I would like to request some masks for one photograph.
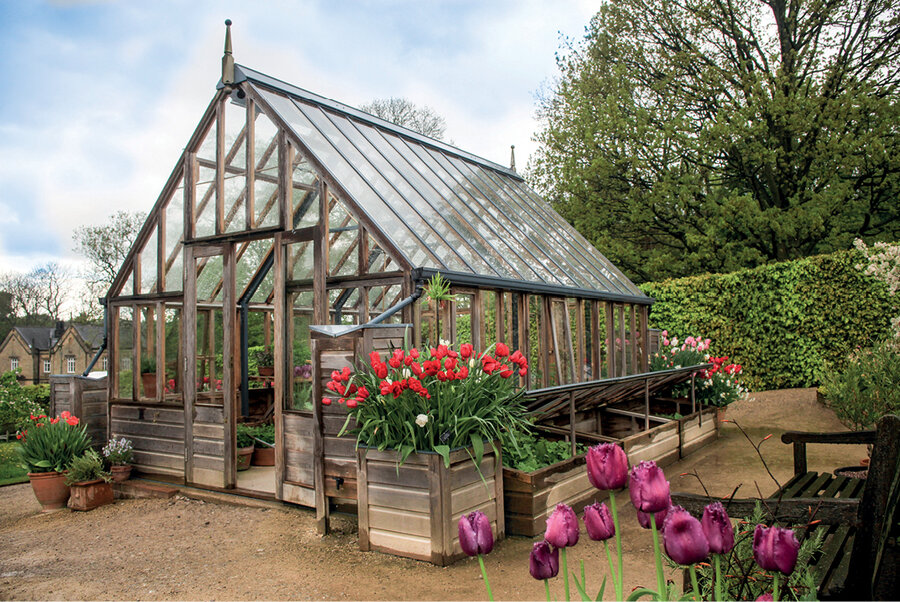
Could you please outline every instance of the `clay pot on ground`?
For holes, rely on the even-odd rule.
[[[238,448],[237,453],[236,469],[240,471],[249,469],[251,464],[251,460],[255,447],[251,445],[250,447]]]
[[[258,366],[258,372],[259,376],[270,377],[274,376],[274,366]]]
[[[49,512],[65,508],[70,495],[70,487],[65,484],[66,472],[52,472],[32,473],[28,473],[29,479],[36,497],[42,507],[42,512]]]
[[[257,466],[275,466],[275,448],[262,445],[258,445],[254,447],[254,452],[252,458],[252,465]]]
[[[106,504],[112,503],[113,499],[113,492],[111,484],[101,479],[96,479],[98,480],[74,483],[71,487],[71,494],[68,503],[68,507],[73,510],[80,511],[88,511]]]
[[[113,465],[109,468],[114,482],[123,482],[129,479],[132,469],[132,465]]]

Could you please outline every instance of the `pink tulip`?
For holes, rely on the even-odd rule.
[[[589,538],[596,541],[605,541],[615,535],[615,524],[611,512],[605,503],[595,503],[585,507],[584,521]]]
[[[547,526],[545,536],[545,540],[557,548],[562,548],[573,546],[578,542],[579,536],[579,525],[577,517],[571,507],[565,504],[558,504],[553,512],[546,522]]]
[[[734,546],[734,531],[728,516],[724,508],[720,502],[715,502],[706,506],[702,515],[701,524],[705,535],[710,547],[710,551],[714,553],[724,554],[730,551]]]
[[[467,515],[463,515],[460,519],[458,525],[459,540],[462,550],[469,556],[474,556],[482,554],[487,554],[492,551],[494,542],[490,522],[486,515],[480,511],[475,511]]]
[[[759,566],[766,570],[772,571],[777,570],[787,575],[793,572],[797,559],[800,545],[792,529],[777,527],[765,527],[760,524],[755,527],[753,545],[754,558]]]
[[[636,509],[649,513],[654,513],[667,509],[670,505],[670,486],[662,470],[653,461],[642,461],[637,466],[633,467],[630,474],[629,491],[632,503]]]
[[[666,553],[675,562],[682,565],[692,565],[706,558],[709,553],[709,546],[700,522],[680,506],[676,506],[669,511],[664,524],[663,541]]]
[[[605,443],[589,448],[586,457],[588,475],[590,483],[598,489],[603,490],[619,489],[625,486],[627,478],[628,468],[627,456],[621,447],[612,443]]]
[[[552,578],[557,576],[559,568],[559,549],[553,547],[546,541],[534,542],[530,557],[529,570],[531,575],[536,579],[541,580]]]

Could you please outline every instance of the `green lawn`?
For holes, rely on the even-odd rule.
[[[0,486],[4,485],[27,482],[28,481],[27,470],[19,465],[19,461],[15,450],[17,445],[15,441],[10,442],[0,442]]]

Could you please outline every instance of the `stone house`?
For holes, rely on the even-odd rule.
[[[38,327],[20,326],[14,327],[0,345],[0,372],[19,369],[21,384],[40,384],[49,383],[50,374],[80,374],[88,365],[100,347],[103,337],[103,326],[58,322],[54,327]],[[94,366],[94,370],[103,371],[107,369],[106,351]]]

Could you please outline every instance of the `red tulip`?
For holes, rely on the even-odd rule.
[[[618,489],[625,486],[628,472],[628,463],[626,454],[620,446],[612,443],[605,443],[589,448],[586,457],[589,480],[593,486],[601,490],[607,490]]]
[[[734,546],[734,531],[728,516],[724,508],[720,502],[715,502],[706,506],[702,515],[701,524],[705,535],[710,547],[710,552],[722,554],[729,552]]]
[[[650,519],[651,521],[651,514],[637,510],[637,516],[640,526],[645,529],[651,529]],[[669,511],[669,507],[668,509],[654,513],[656,528],[661,531],[664,527],[665,519]]]
[[[766,570],[772,571],[777,570],[787,575],[793,572],[797,559],[800,545],[792,529],[777,527],[765,527],[761,524],[756,526],[753,543],[754,558],[759,566]]]
[[[605,541],[615,535],[615,524],[611,512],[605,503],[595,503],[585,507],[584,521],[588,535],[592,540],[599,541]]]
[[[489,520],[483,512],[479,511],[475,511],[467,515],[463,515],[459,520],[458,527],[459,540],[463,551],[469,556],[475,556],[481,554],[487,554],[491,552],[493,548],[493,536]]]
[[[501,342],[498,342],[495,348],[495,354],[499,357],[505,357],[509,355],[510,351],[507,345]]]
[[[558,548],[562,548],[572,546],[578,542],[579,536],[579,526],[577,517],[571,507],[565,504],[558,504],[553,512],[546,522],[547,526],[545,536],[546,541]]]
[[[553,547],[546,541],[534,542],[530,557],[530,562],[529,567],[530,573],[535,579],[542,580],[552,578],[557,576],[559,568],[559,549]]]
[[[636,509],[650,513],[658,512],[667,509],[670,505],[670,486],[662,470],[653,461],[642,461],[637,466],[633,467],[630,474],[629,491],[632,503]]]
[[[682,565],[692,565],[706,558],[710,550],[709,545],[700,522],[680,506],[676,506],[669,511],[664,524],[663,541],[666,553],[675,562]]]

